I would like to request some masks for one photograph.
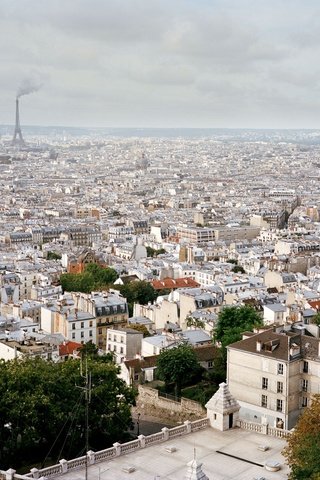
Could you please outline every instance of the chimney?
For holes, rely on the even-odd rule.
[[[16,98],[16,109],[15,124],[14,137],[13,135],[12,145],[20,146],[21,147],[25,146],[25,143],[22,136],[21,128],[20,124],[19,107],[19,100],[20,99]]]

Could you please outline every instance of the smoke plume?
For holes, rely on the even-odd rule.
[[[42,87],[42,83],[39,82],[29,78],[30,79],[27,79],[23,80],[17,91],[17,93],[16,97],[19,98],[22,96],[30,94],[37,91]]]

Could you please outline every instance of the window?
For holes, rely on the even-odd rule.
[[[84,332],[81,332],[81,338],[84,338]]]
[[[108,345],[108,351],[112,350],[111,349],[111,345],[109,343]]]
[[[113,346],[113,351],[116,352],[116,345]]]
[[[122,355],[124,351],[123,347],[120,347],[120,352]]]
[[[92,330],[89,330],[89,336],[92,337]]]
[[[284,365],[282,363],[278,363],[277,368],[277,372],[279,375],[283,375],[284,371]]]
[[[208,368],[212,368],[213,366],[213,361],[208,361]]]
[[[122,335],[120,338],[120,342],[123,343],[124,342],[124,338]]]
[[[278,393],[282,394],[283,392],[283,382],[279,382],[278,380],[277,385],[277,393]]]
[[[75,333],[72,333],[72,340],[76,339],[75,338]]]
[[[261,398],[261,405],[262,407],[267,408],[267,397],[266,395],[262,395]]]
[[[75,328],[75,323],[72,323],[72,329],[73,331],[76,327]]]
[[[262,389],[268,389],[268,378],[264,377],[262,377]]]
[[[115,334],[114,336],[114,340],[116,343],[117,340],[117,336]]]
[[[81,328],[84,328],[84,322],[81,322]]]
[[[308,398],[306,397],[302,397],[302,401],[301,404],[303,408],[308,406]]]
[[[89,325],[89,327],[92,327],[93,326],[93,322],[94,321],[90,320]]]
[[[281,399],[277,399],[277,411],[278,411],[282,412],[283,406],[283,401]]]
[[[308,380],[304,379],[302,381],[302,390],[306,392],[307,390],[308,392]]]
[[[308,373],[309,369],[309,366],[307,361],[304,361],[303,364],[303,373]]]
[[[112,338],[110,333],[108,336],[108,340],[110,340],[111,342]]]
[[[98,330],[98,334],[101,335],[102,333],[102,328],[99,328]]]

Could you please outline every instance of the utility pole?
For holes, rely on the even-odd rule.
[[[82,359],[81,357],[80,369],[80,373],[81,377],[85,379],[85,386],[80,388],[85,391],[85,453],[86,457],[85,468],[85,480],[88,480],[88,458],[87,453],[89,449],[89,406],[91,399],[91,373],[88,372],[88,362],[86,357],[85,369],[85,373],[83,376],[82,367]]]
[[[141,435],[140,434],[140,415],[142,414],[138,413],[137,416],[137,436]]]

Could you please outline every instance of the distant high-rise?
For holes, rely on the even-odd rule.
[[[12,142],[12,145],[23,146],[25,146],[25,143],[23,138],[22,135],[20,123],[19,108],[19,100],[20,99],[16,98],[16,108],[15,127],[14,134]]]

